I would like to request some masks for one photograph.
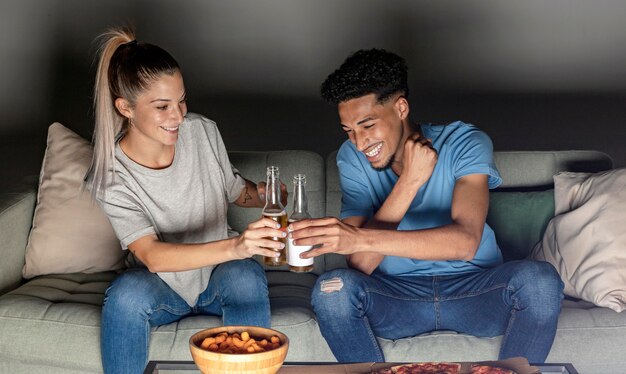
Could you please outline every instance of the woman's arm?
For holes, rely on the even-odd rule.
[[[265,197],[261,198],[259,193],[259,189],[256,184],[244,178],[245,185],[239,197],[234,203],[239,206],[244,207],[263,207],[265,204]]]
[[[256,184],[244,178],[245,185],[238,199],[234,203],[239,206],[244,207],[264,207],[265,205],[266,182],[260,182]],[[286,185],[281,182],[281,201],[284,207],[287,205],[287,201],[288,195]]]
[[[285,236],[284,232],[278,229],[276,222],[266,218],[262,218],[250,224],[244,232],[236,237],[212,242],[192,244],[161,242],[154,234],[145,236],[136,240],[128,246],[130,251],[152,272],[168,272],[185,271],[222,263],[233,260],[248,258],[256,254],[269,257],[276,257],[278,253],[268,248],[281,249],[284,244],[267,238]]]

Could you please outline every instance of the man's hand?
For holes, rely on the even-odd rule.
[[[405,143],[403,152],[401,173],[398,174],[410,183],[414,183],[420,186],[426,183],[432,174],[438,158],[437,152],[432,146],[431,140],[424,137],[419,133],[415,133],[408,138]]]
[[[333,217],[326,217],[326,218],[303,220],[289,224],[290,237],[295,239],[295,245],[311,245],[316,247],[302,254],[301,257],[306,258],[315,257],[327,253],[335,253],[349,255],[358,251],[363,239],[362,233],[362,229],[345,223],[338,219]]]

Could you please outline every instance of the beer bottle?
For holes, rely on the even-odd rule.
[[[306,176],[303,174],[296,174],[293,179],[294,187],[293,212],[290,216],[289,223],[311,218],[307,210],[307,200],[305,192]],[[288,240],[287,255],[289,267],[289,270],[295,272],[309,272],[313,270],[314,258],[303,259],[299,257],[301,253],[309,250],[313,247],[309,245],[303,246],[293,244],[293,239],[289,238]]]
[[[281,193],[279,175],[279,168],[275,166],[269,166],[267,169],[266,194],[266,203],[261,214],[265,217],[280,223],[280,228],[282,231],[286,231],[287,225],[287,215],[284,207],[281,202]],[[272,249],[280,253],[280,257],[264,257],[264,264],[270,266],[277,266],[286,265],[286,242],[285,237],[271,237],[269,238],[275,241],[282,242],[285,246],[282,250]]]

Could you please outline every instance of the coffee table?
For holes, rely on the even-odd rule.
[[[278,374],[304,373],[320,373],[320,369],[325,366],[324,374],[345,373],[345,365],[341,365],[336,363],[302,362],[285,362]],[[144,374],[195,374],[200,372],[193,361],[150,361],[145,369]],[[531,365],[539,367],[543,374],[579,374],[571,363],[545,363],[543,364],[533,364]],[[367,365],[368,368],[369,364],[353,364],[356,365]]]

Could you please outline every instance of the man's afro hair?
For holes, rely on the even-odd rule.
[[[401,93],[404,97],[408,97],[407,70],[406,62],[402,57],[382,49],[371,49],[367,50],[359,50],[348,57],[340,67],[327,77],[321,87],[321,94],[323,99],[330,103],[337,104],[352,99],[374,93],[379,103],[383,102],[394,94]]]

